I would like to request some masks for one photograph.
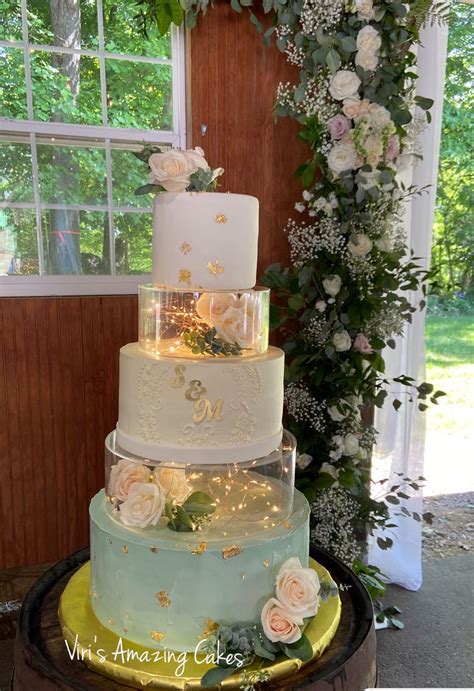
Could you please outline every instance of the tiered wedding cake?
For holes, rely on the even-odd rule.
[[[282,429],[284,353],[268,344],[269,290],[255,288],[258,229],[258,200],[245,195],[190,191],[162,192],[156,196],[153,248],[153,284],[140,287],[140,340],[121,349],[119,415],[117,428],[106,440],[106,487],[91,501],[91,567],[90,602],[97,619],[113,633],[148,648],[194,651],[202,640],[222,626],[258,624],[269,639],[292,645],[302,636],[303,621],[317,613],[320,592],[317,573],[308,567],[309,535],[309,506],[303,495],[294,489],[295,439]],[[169,170],[168,154],[155,154],[166,169],[154,182],[167,190],[180,171]]]

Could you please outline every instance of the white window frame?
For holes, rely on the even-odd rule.
[[[15,120],[0,118],[0,132],[11,136],[11,141],[23,141],[31,146],[32,166],[33,202],[0,202],[0,208],[16,208],[35,210],[40,276],[0,276],[0,297],[30,296],[132,294],[137,292],[138,284],[150,281],[150,274],[125,276],[116,274],[113,223],[113,212],[151,213],[150,207],[117,206],[113,201],[111,152],[113,145],[122,144],[124,149],[141,142],[159,143],[180,148],[186,148],[185,67],[184,28],[171,27],[172,59],[112,53],[105,51],[103,25],[102,0],[97,0],[99,46],[97,50],[66,48],[50,45],[30,44],[28,39],[27,0],[21,0],[22,26],[22,41],[0,41],[0,47],[24,49],[24,64],[28,120]],[[49,137],[57,143],[72,145],[89,141],[105,148],[105,159],[107,179],[107,205],[59,205],[63,209],[108,212],[111,275],[58,276],[44,274],[44,255],[42,235],[42,212],[58,206],[41,202],[37,158],[37,147],[43,137]],[[29,60],[29,53],[34,50],[51,53],[60,52],[94,57],[99,60],[103,124],[99,126],[34,121],[32,90]],[[106,121],[107,103],[105,72],[105,59],[116,59],[170,65],[172,71],[173,131],[116,128],[108,126]]]

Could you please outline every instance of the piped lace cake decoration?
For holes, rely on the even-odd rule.
[[[220,265],[219,259],[217,259],[213,262],[209,261],[207,265],[208,272],[212,275],[216,277],[221,274],[224,273],[224,267]]]
[[[145,441],[155,443],[159,442],[161,438],[158,422],[159,414],[162,408],[162,387],[164,379],[169,377],[169,371],[161,371],[149,364],[145,364],[140,368],[137,380],[137,395],[139,404],[138,409],[138,418],[141,436]]]

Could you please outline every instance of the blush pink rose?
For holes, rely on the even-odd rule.
[[[353,344],[353,348],[363,354],[370,354],[373,352],[373,348],[371,348],[369,341],[363,333],[359,333],[356,337]]]
[[[121,458],[116,465],[112,466],[107,489],[108,496],[112,496],[121,501],[125,501],[128,496],[130,488],[133,483],[146,483],[150,481],[150,470],[145,466],[135,462]]]
[[[304,624],[303,619],[292,615],[286,611],[279,601],[275,598],[270,598],[263,608],[261,615],[261,621],[264,632],[270,641],[275,642],[282,642],[288,644],[294,643],[300,639],[302,634],[300,627]]]
[[[287,612],[296,617],[306,618],[315,616],[319,606],[319,597],[320,585],[317,573],[312,568],[304,568],[298,558],[290,558],[282,566],[276,580],[276,597]]]
[[[392,162],[398,156],[400,149],[400,144],[399,139],[397,135],[391,135],[388,141],[387,152],[387,159]]]
[[[332,139],[338,140],[342,138],[350,128],[350,122],[348,118],[343,115],[339,114],[332,118],[328,123],[328,129]]]

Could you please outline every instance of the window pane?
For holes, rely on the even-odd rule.
[[[111,155],[112,161],[113,195],[113,202],[115,206],[151,207],[153,199],[152,195],[142,195],[138,196],[134,194],[135,190],[148,182],[148,170],[146,164],[135,157],[131,150],[124,150],[112,149]]]
[[[34,116],[36,120],[86,124],[102,124],[99,63],[98,59],[85,56],[72,55],[61,53],[48,53],[41,51],[32,51],[30,55]]]
[[[0,0],[0,40],[11,40],[22,41],[22,28],[21,13],[20,0]]]
[[[107,204],[106,163],[104,148],[71,147],[41,144],[38,149],[39,178],[41,199],[42,203],[74,205]]]
[[[46,270],[48,274],[109,274],[109,247],[108,216],[106,212],[59,210],[48,210],[43,213],[43,239]]]
[[[105,50],[114,53],[140,55],[163,58],[171,58],[171,38],[170,33],[161,38],[155,30],[150,30],[148,40],[144,39],[136,29],[135,17],[139,8],[136,3],[132,3],[128,0],[103,0],[103,7]]]
[[[0,275],[30,275],[39,273],[35,214],[34,210],[16,209],[0,209]]]
[[[96,2],[92,0],[83,0],[72,2],[64,2],[64,0],[58,0],[47,2],[43,0],[28,0],[28,17],[29,39],[30,44],[52,45],[71,48],[98,49],[97,13]]]
[[[25,85],[23,49],[0,47],[0,117],[14,119],[27,119],[26,87]]]
[[[115,127],[164,130],[172,130],[172,69],[167,65],[138,62],[131,62],[124,60],[106,60],[106,71],[109,125]]]
[[[151,272],[152,253],[151,249],[152,239],[152,215],[147,213],[114,213],[114,220],[116,264],[116,274],[138,274]]]
[[[0,201],[15,202],[34,202],[32,179],[31,150],[28,144],[5,143],[0,141]]]

